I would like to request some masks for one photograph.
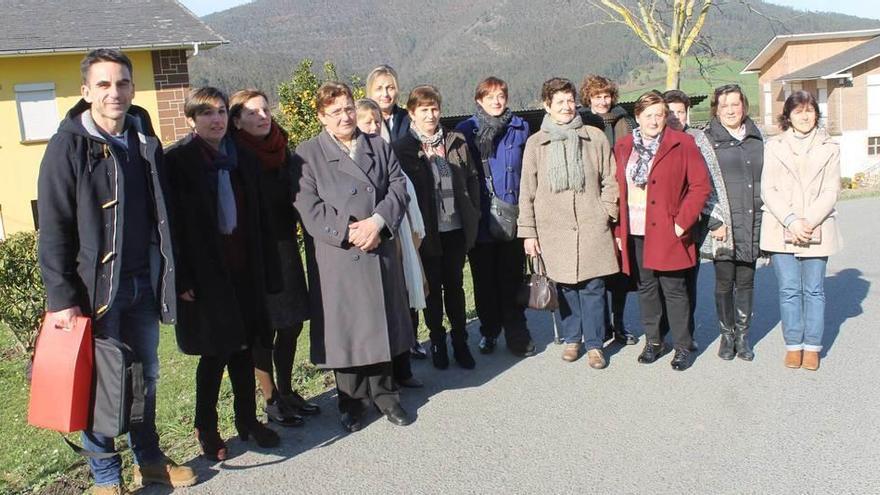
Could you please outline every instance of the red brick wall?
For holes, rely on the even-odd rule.
[[[175,141],[186,135],[190,130],[185,121],[184,108],[184,101],[190,89],[186,51],[181,49],[167,50],[153,51],[152,56],[154,75],[154,81],[158,105],[159,119],[158,127],[161,140],[166,143]]]

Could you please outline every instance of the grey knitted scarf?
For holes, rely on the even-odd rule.
[[[551,141],[549,147],[548,183],[552,192],[558,192],[569,190],[576,192],[584,192],[585,182],[584,166],[581,158],[580,139],[576,130],[584,125],[580,115],[576,114],[573,120],[566,124],[561,125],[554,122],[549,115],[545,115],[541,125],[541,130],[547,132]]]

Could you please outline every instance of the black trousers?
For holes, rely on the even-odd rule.
[[[341,413],[347,413],[357,415],[362,413],[365,405],[371,400],[380,410],[384,411],[400,403],[398,389],[392,376],[392,366],[391,361],[364,366],[334,369],[338,400],[338,408]]]
[[[234,397],[233,404],[236,425],[249,425],[256,421],[255,384],[254,368],[251,349],[245,349],[228,356],[202,356],[199,360],[196,372],[196,406],[194,423],[195,427],[205,431],[217,430],[218,424],[217,404],[224,368],[228,370]]]
[[[477,243],[468,254],[474,286],[474,297],[477,314],[481,324],[480,331],[483,336],[497,339],[503,328],[508,347],[523,347],[531,340],[526,324],[525,307],[517,303],[517,293],[522,282],[525,265],[525,257],[522,238],[505,242],[500,241],[481,243]]]
[[[425,319],[432,342],[441,342],[445,340],[445,330],[443,326],[443,314],[444,306],[451,325],[451,334],[453,341],[464,341],[466,337],[465,295],[463,288],[463,269],[466,255],[464,234],[462,228],[452,231],[438,233],[443,254],[439,256],[423,256],[422,260],[428,285],[429,293],[426,297]]]
[[[659,271],[644,268],[644,236],[632,236],[639,281],[639,299],[645,335],[649,344],[658,344],[662,342],[661,323],[665,312],[676,349],[688,350],[692,342],[689,326],[691,310],[687,284],[687,270]]]

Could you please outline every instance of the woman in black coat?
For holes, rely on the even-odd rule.
[[[237,146],[255,154],[259,160],[263,193],[271,214],[272,235],[278,251],[284,288],[281,292],[267,297],[267,307],[270,324],[274,334],[274,345],[271,349],[258,344],[254,348],[254,359],[259,386],[266,401],[265,411],[269,420],[284,426],[301,426],[304,420],[298,413],[312,415],[321,412],[318,406],[306,400],[292,388],[292,374],[298,338],[308,317],[308,295],[298,239],[299,218],[291,202],[292,187],[290,174],[292,155],[289,149],[287,133],[273,120],[266,94],[254,89],[246,89],[235,92],[230,99],[229,119],[232,125],[231,134]]]
[[[234,394],[235,425],[242,441],[252,436],[260,447],[273,447],[279,444],[279,436],[256,419],[254,369],[251,348],[258,342],[271,347],[271,331],[265,309],[265,294],[280,291],[278,255],[272,240],[268,214],[261,192],[259,165],[255,156],[240,148],[227,135],[227,97],[216,88],[206,87],[194,91],[185,102],[185,115],[193,132],[166,151],[167,167],[175,212],[173,227],[175,232],[178,302],[177,341],[183,353],[201,356],[196,373],[196,408],[194,422],[198,439],[205,457],[214,460],[226,459],[226,447],[218,432],[217,402],[224,368],[228,370]]]
[[[754,357],[748,337],[752,314],[755,268],[760,254],[759,243],[763,202],[760,197],[764,150],[764,143],[762,135],[748,115],[748,100],[738,85],[731,84],[716,88],[711,101],[711,120],[705,133],[712,145],[720,167],[730,207],[731,224],[720,236],[733,236],[733,254],[717,253],[714,259],[716,278],[715,298],[721,337],[718,354],[722,359],[731,360],[735,356],[750,362]]]
[[[405,173],[413,183],[426,229],[426,235],[419,249],[428,285],[424,317],[430,333],[433,365],[439,369],[448,368],[449,361],[445,329],[443,325],[444,306],[451,325],[451,338],[454,358],[461,367],[471,369],[476,366],[466,342],[465,297],[463,287],[463,269],[467,252],[475,245],[480,214],[479,177],[471,158],[467,143],[462,133],[444,130],[440,125],[441,97],[435,86],[423,85],[413,89],[408,98],[407,107],[411,122],[410,133],[391,143]]]

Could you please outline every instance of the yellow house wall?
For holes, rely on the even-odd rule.
[[[84,53],[68,55],[30,56],[0,58],[0,210],[6,235],[16,232],[34,229],[31,201],[36,199],[39,166],[48,142],[22,143],[14,89],[15,84],[54,82],[59,123],[80,98],[80,86],[79,65]],[[157,118],[158,108],[154,86],[151,55],[149,51],[127,53],[133,62],[136,93],[134,103],[145,108],[153,118]]]

